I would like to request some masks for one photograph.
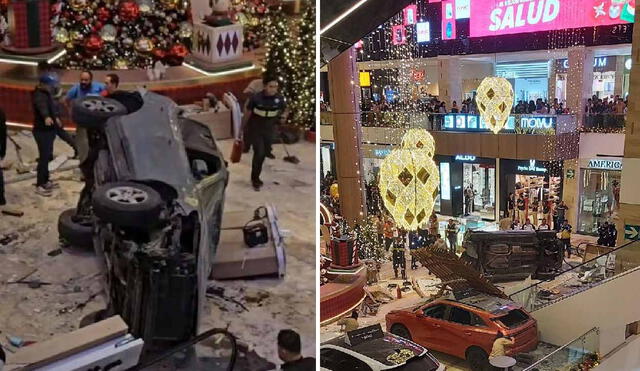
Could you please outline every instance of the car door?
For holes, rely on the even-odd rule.
[[[484,345],[489,338],[494,337],[484,321],[472,312],[464,308],[455,305],[451,305],[450,309],[447,313],[447,325],[443,327],[443,337],[445,338],[447,347],[446,353],[459,357],[464,358],[466,350],[473,345],[481,346],[484,350]]]
[[[416,339],[416,342],[427,348],[439,351],[443,351],[444,347],[440,337],[441,328],[445,323],[446,313],[448,306],[444,304],[434,303],[436,304],[427,305],[418,310],[416,314],[420,324],[419,328],[411,330],[412,334]]]

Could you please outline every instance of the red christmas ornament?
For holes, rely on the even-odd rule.
[[[84,45],[85,51],[90,55],[95,55],[97,54],[103,49],[104,43],[103,39],[97,34],[90,34],[86,39]]]
[[[179,44],[175,44],[170,48],[169,53],[169,55],[175,57],[179,58],[183,58],[187,56],[189,52],[189,51],[185,45],[178,43]]]
[[[175,31],[178,27],[178,25],[176,23],[172,22],[167,25],[167,26],[170,31]]]
[[[102,22],[98,21],[97,20],[94,24],[92,31],[95,32],[99,32],[103,27],[104,26]]]
[[[125,1],[120,4],[119,11],[120,18],[126,22],[130,22],[138,18],[140,12],[139,7],[137,3],[133,1]]]
[[[96,14],[97,18],[102,22],[106,22],[110,20],[112,17],[111,13],[108,8],[103,7],[101,7],[97,9]]]
[[[162,49],[158,48],[154,48],[156,49],[153,49],[152,54],[155,59],[161,60],[165,58],[166,56],[166,52]]]

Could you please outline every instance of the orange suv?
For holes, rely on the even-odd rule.
[[[538,341],[537,322],[521,306],[509,300],[481,293],[458,299],[438,299],[412,308],[391,311],[386,316],[386,327],[389,332],[411,340],[431,350],[438,351],[468,360],[473,371],[485,369],[492,346],[499,333],[515,339],[514,347],[507,348],[507,355],[530,351],[536,348]]]

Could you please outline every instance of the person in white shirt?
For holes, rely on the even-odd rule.
[[[547,222],[546,218],[543,218],[541,223],[538,228],[538,230],[549,230],[550,228],[550,227],[547,223]]]
[[[525,223],[522,227],[522,230],[531,231],[535,231],[535,228],[531,222],[529,218],[528,217],[525,221]]]

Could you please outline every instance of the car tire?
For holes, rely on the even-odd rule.
[[[59,237],[71,246],[92,249],[93,247],[93,227],[76,223],[71,218],[76,214],[76,209],[70,209],[61,213],[58,220],[58,229]]]
[[[403,325],[399,324],[394,324],[391,328],[391,333],[400,337],[410,340],[412,340],[411,334],[410,333],[408,329]]]
[[[470,347],[466,352],[466,359],[469,364],[471,371],[487,371],[491,370],[489,362],[487,353],[482,349],[478,347]]]
[[[131,227],[148,229],[156,226],[159,222],[164,203],[159,193],[152,188],[143,184],[132,182],[112,182],[99,187],[95,190],[93,195],[92,204],[95,216],[105,222],[113,224],[122,227]]]
[[[127,111],[126,107],[119,102],[115,100],[99,96],[87,96],[83,98],[74,100],[72,104],[72,120],[80,127],[88,129],[94,129],[101,128],[106,123],[108,119],[115,116],[126,115]]]

